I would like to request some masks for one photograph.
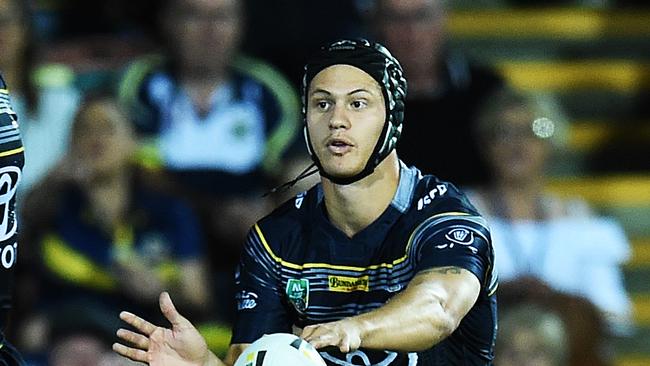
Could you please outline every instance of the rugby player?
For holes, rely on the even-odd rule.
[[[341,40],[323,47],[315,59],[306,65],[303,89],[306,142],[314,163],[321,176],[321,183],[284,204],[254,225],[249,234],[236,275],[238,310],[229,351],[223,362],[208,350],[203,339],[190,322],[177,312],[166,292],[160,295],[161,310],[171,323],[171,328],[158,327],[133,314],[124,312],[119,316],[138,331],[119,330],[117,335],[129,345],[116,343],[113,350],[131,359],[155,365],[232,365],[246,347],[265,333],[293,332],[315,346],[328,365],[488,365],[492,363],[496,329],[496,277],[490,235],[484,220],[455,186],[407,166],[399,160],[395,147],[401,133],[407,85],[400,64],[383,46],[364,40]]]

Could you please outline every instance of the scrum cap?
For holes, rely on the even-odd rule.
[[[338,184],[349,184],[357,181],[371,174],[377,166],[386,158],[395,147],[401,134],[404,115],[404,102],[407,90],[407,83],[400,64],[383,45],[363,39],[347,40],[339,40],[322,47],[316,55],[305,67],[302,90],[303,114],[305,121],[304,133],[307,146],[310,154],[321,175]],[[334,177],[325,172],[313,149],[306,124],[307,95],[310,82],[321,71],[330,66],[340,64],[350,65],[361,69],[377,81],[382,90],[386,108],[386,117],[383,130],[367,163],[361,172],[351,177]]]

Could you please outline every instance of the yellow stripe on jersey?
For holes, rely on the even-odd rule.
[[[43,240],[42,247],[43,255],[46,266],[52,271],[65,280],[85,286],[106,291],[113,290],[118,286],[108,271],[95,263],[89,258],[69,247],[59,236],[52,234],[47,234]]]
[[[392,268],[396,265],[404,261],[408,258],[408,253],[414,235],[423,224],[430,221],[431,219],[443,216],[450,216],[454,215],[459,216],[470,216],[470,214],[462,212],[447,212],[434,215],[429,218],[415,229],[411,235],[404,256],[395,260],[390,263],[382,263],[365,267],[348,266],[327,264],[328,263],[305,263],[302,265],[288,262],[279,257],[273,252],[265,238],[265,237],[257,223],[254,225],[255,231],[263,246],[272,259],[283,266],[298,270],[302,270],[308,268],[320,268],[340,270],[345,270],[361,272],[381,268]]]
[[[0,152],[0,157],[3,157],[11,155],[17,154],[24,151],[24,147],[20,147],[18,148],[2,152]]]

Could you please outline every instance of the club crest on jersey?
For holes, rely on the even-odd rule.
[[[287,283],[286,290],[286,294],[289,301],[294,307],[297,311],[301,312],[305,311],[308,306],[309,296],[309,281],[306,279],[289,279]]]
[[[437,245],[436,248],[441,249],[452,248],[456,245],[460,245],[468,247],[473,253],[477,253],[479,251],[474,247],[472,245],[474,241],[474,236],[472,231],[468,229],[464,228],[454,228],[445,234],[445,238],[451,242],[440,245]]]

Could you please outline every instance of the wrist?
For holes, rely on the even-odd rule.
[[[365,341],[368,337],[372,330],[372,322],[364,316],[365,314],[345,319],[344,321],[348,323],[348,329],[354,329],[359,340],[359,347],[364,346]]]
[[[224,362],[219,359],[215,354],[208,350],[207,356],[206,359],[201,366],[227,366]]]

